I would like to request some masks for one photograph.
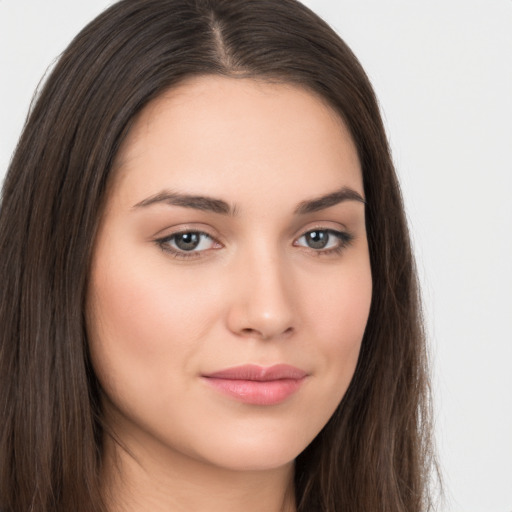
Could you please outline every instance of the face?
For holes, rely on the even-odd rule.
[[[137,119],[117,159],[116,170],[95,244],[87,303],[87,328],[93,365],[103,391],[106,417],[120,439],[133,451],[144,456],[176,457],[235,470],[274,468],[290,463],[316,436],[337,408],[353,376],[370,306],[372,285],[365,225],[361,168],[353,141],[339,117],[315,95],[298,87],[252,80],[202,76],[168,92],[149,105]]]

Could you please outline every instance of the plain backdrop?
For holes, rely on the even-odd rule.
[[[371,78],[380,101],[403,190],[421,277],[433,364],[437,438],[447,497],[440,509],[444,512],[512,512],[512,77],[512,0],[431,0],[427,2],[396,0],[309,0],[305,3],[328,21],[356,53]],[[113,2],[103,0],[0,0],[0,180],[2,179],[22,127],[34,91],[44,73],[81,27]]]

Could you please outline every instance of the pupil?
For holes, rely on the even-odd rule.
[[[194,249],[198,246],[200,241],[200,237],[198,233],[185,233],[176,235],[175,240],[176,246],[180,249],[185,251],[189,251]]]
[[[312,231],[306,234],[306,240],[309,247],[316,249],[322,249],[327,245],[329,236],[327,232],[323,231]]]

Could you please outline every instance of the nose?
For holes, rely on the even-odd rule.
[[[275,255],[263,255],[259,257],[254,257],[239,264],[237,269],[231,275],[232,291],[230,295],[230,305],[227,318],[228,328],[239,336],[267,340],[282,338],[289,336],[297,329],[297,321],[294,300],[293,279],[290,270],[286,268],[285,262]]]

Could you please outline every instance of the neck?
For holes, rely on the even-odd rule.
[[[154,512],[238,512],[242,510],[246,512],[296,512],[293,481],[293,462],[281,467],[261,470],[232,470],[212,465],[204,461],[197,460],[175,451],[157,450],[152,453],[151,449],[135,450],[129,446],[130,453],[107,437],[103,471],[104,493],[109,512],[140,512],[150,510]]]

